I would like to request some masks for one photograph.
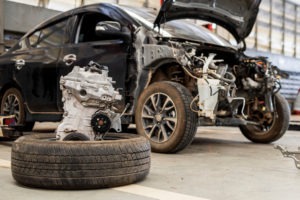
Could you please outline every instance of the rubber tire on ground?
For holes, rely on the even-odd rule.
[[[21,93],[18,89],[14,88],[9,88],[11,89],[6,90],[1,100],[1,106],[0,110],[2,115],[4,113],[3,109],[5,101],[5,100],[8,96],[12,94],[16,96],[20,103],[19,108],[20,112],[19,121],[16,123],[19,124],[25,125],[20,128],[21,131],[32,131],[32,130],[34,126],[34,122],[26,122],[25,110],[24,101]]]
[[[34,187],[52,189],[87,189],[112,187],[130,184],[144,179],[150,171],[150,156],[151,152],[149,142],[143,137],[137,135],[120,133],[110,133],[105,137],[111,140],[93,141],[55,141],[55,134],[40,134],[23,136],[14,142],[12,148],[12,159],[11,161],[13,178],[20,184],[27,186]]]
[[[191,94],[187,88],[180,84],[175,82],[164,81],[162,82],[157,82],[152,84],[142,92],[138,100],[135,115],[135,119],[136,127],[138,134],[145,136],[150,140],[151,148],[153,152],[164,153],[175,153],[182,150],[191,143],[196,133],[197,125],[197,114],[191,111],[190,106],[192,99]],[[172,100],[176,106],[177,110],[178,118],[178,123],[173,133],[168,140],[162,143],[156,142],[148,138],[143,127],[142,116],[143,105],[151,95],[156,93],[164,93],[168,95]]]
[[[278,92],[275,96],[275,98],[277,113],[278,118],[276,118],[271,127],[269,130],[263,133],[259,131],[255,130],[255,126],[251,125],[244,126],[240,126],[240,129],[243,135],[248,139],[253,142],[258,143],[270,143],[275,141],[282,137],[288,129],[289,125],[290,117],[290,111],[288,103],[284,97],[280,94]]]

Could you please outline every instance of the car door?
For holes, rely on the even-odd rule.
[[[76,16],[76,22],[74,22],[73,38],[71,42],[62,49],[58,70],[60,75],[65,75],[70,72],[72,68],[65,65],[62,61],[64,56],[70,54],[75,54],[77,58],[76,65],[81,66],[85,66],[91,61],[97,62],[102,65],[108,66],[109,72],[109,76],[113,78],[113,81],[116,81],[115,86],[114,84],[115,89],[124,89],[119,91],[124,95],[125,85],[125,80],[127,69],[127,59],[129,48],[128,43],[121,38],[115,37],[105,37],[97,36],[95,32],[97,24],[102,21],[115,21],[110,18],[100,13],[94,12],[88,12]],[[120,109],[124,108],[124,97],[123,102],[119,104]],[[62,108],[62,104],[63,103],[59,102],[60,108]]]
[[[15,52],[16,56],[15,57],[16,66],[14,72],[14,78],[15,80],[22,90],[28,110],[33,114],[41,114],[58,112],[57,101],[57,93],[59,92],[57,88],[58,81],[57,70],[57,62],[64,40],[65,28],[67,24],[67,19],[65,19],[41,28],[33,32],[33,33],[23,40],[30,47],[27,49]]]

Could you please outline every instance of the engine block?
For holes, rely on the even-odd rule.
[[[81,139],[90,140],[94,140],[101,134],[103,134],[112,128],[119,132],[121,131],[121,123],[120,114],[115,112],[112,105],[123,98],[122,97],[119,92],[114,89],[113,84],[114,83],[111,77],[108,77],[108,70],[106,66],[102,66],[91,61],[88,66],[84,67],[75,66],[69,74],[60,78],[60,88],[62,91],[62,100],[64,104],[64,113],[62,122],[58,127],[56,131],[57,138],[60,140],[73,140],[72,135],[76,136],[81,135]]]

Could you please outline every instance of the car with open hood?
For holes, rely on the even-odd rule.
[[[153,151],[165,153],[177,152],[185,148],[193,140],[198,126],[238,126],[243,134],[253,142],[268,143],[277,140],[286,132],[289,122],[289,106],[280,93],[279,69],[264,57],[250,57],[244,54],[245,46],[245,39],[251,32],[259,10],[260,0],[242,0],[238,1],[226,0],[166,0],[157,15],[150,9],[129,7],[103,3],[85,6],[65,12],[42,23],[22,37],[14,47],[0,57],[0,71],[1,114],[15,115],[18,123],[30,129],[34,121],[60,121],[63,112],[59,80],[61,76],[65,76],[72,71],[74,65],[84,66],[92,60],[108,67],[109,75],[115,82],[114,87],[123,97],[113,107],[115,112],[122,113],[122,126],[124,131],[129,123],[135,123],[137,132],[149,139]],[[227,29],[234,37],[238,43],[244,44],[243,48],[236,47],[218,35],[202,27],[197,26],[184,19],[198,19],[215,23]],[[85,95],[83,90],[80,95]],[[68,65],[63,62],[64,58]]]

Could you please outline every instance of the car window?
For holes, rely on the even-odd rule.
[[[40,31],[37,31],[29,37],[29,42],[32,47],[36,47],[39,39],[40,33]]]
[[[75,42],[76,43],[90,42],[95,41],[99,41],[104,40],[111,39],[104,36],[101,37],[101,36],[96,35],[96,26],[99,22],[104,21],[115,21],[110,18],[106,16],[99,13],[89,13],[82,15],[79,23],[76,35]]]
[[[27,39],[26,38],[22,39],[19,43],[19,49],[18,50],[22,51],[23,50],[27,50],[28,48],[28,46]]]
[[[28,38],[25,37],[23,38],[11,48],[8,50],[12,52],[15,51],[22,51],[26,50],[25,51],[29,49],[30,45],[29,46]]]
[[[45,28],[39,30],[33,33],[29,38],[29,40],[31,47],[41,47],[58,46],[62,45],[64,41],[64,35],[67,24],[67,20],[65,20],[49,26]]]

